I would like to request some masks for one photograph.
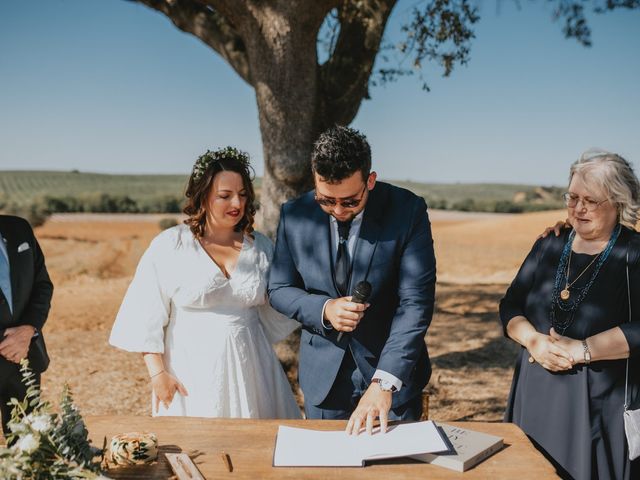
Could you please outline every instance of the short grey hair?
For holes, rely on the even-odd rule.
[[[609,200],[616,204],[619,214],[619,222],[623,225],[635,230],[640,214],[640,183],[630,163],[618,154],[599,149],[588,149],[577,161],[573,163],[570,170],[569,184],[575,174],[579,175],[589,187],[598,189],[606,193]]]

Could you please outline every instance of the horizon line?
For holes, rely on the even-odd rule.
[[[448,185],[507,185],[512,186],[517,185],[521,186],[542,187],[552,187],[561,188],[561,186],[556,184],[540,183],[490,181],[475,181],[471,182],[455,181],[419,181],[408,179],[380,177],[381,181],[390,182],[399,182],[413,184]],[[121,173],[94,171],[86,171],[78,169],[63,170],[47,169],[0,169],[0,174],[5,173],[69,173],[99,175],[110,176],[183,176],[188,177],[189,173],[143,173],[139,172],[131,173]],[[263,175],[259,176],[257,175],[253,178],[263,180]]]

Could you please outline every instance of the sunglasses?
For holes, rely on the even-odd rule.
[[[334,198],[324,197],[319,197],[316,193],[315,200],[319,205],[327,207],[334,207],[339,204],[343,208],[351,209],[352,208],[356,208],[362,202],[367,186],[365,183],[362,190],[361,190],[359,198],[351,198],[340,200]]]

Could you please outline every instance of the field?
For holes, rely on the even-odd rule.
[[[29,203],[45,195],[57,197],[91,195],[102,192],[115,196],[122,196],[127,195],[137,200],[163,195],[182,196],[186,183],[187,177],[183,175],[118,175],[76,172],[48,171],[1,171],[0,176],[0,196],[20,204]]]
[[[438,277],[436,313],[426,338],[434,369],[429,388],[431,395],[431,418],[446,420],[466,419],[500,421],[505,406],[516,347],[502,337],[497,315],[497,303],[537,235],[544,227],[565,216],[561,211],[515,215],[480,214],[432,211],[431,215],[438,263]],[[158,233],[157,216],[119,216],[65,215],[54,217],[36,231],[46,256],[47,265],[55,285],[52,309],[45,331],[52,362],[43,379],[44,396],[51,398],[58,396],[65,381],[70,382],[78,405],[84,414],[150,414],[150,390],[141,355],[122,352],[108,346],[107,341],[111,325],[139,258],[153,236]],[[296,339],[277,345],[277,352],[286,368],[294,389],[296,372]]]
[[[152,203],[162,197],[181,198],[187,182],[187,175],[114,175],[81,172],[43,171],[0,171],[0,210],[3,202],[22,206],[40,203],[57,211],[117,211],[132,212],[121,207],[106,207],[95,200],[96,196],[107,192],[110,197],[129,197],[141,206]],[[559,207],[561,190],[556,187],[542,187],[529,185],[507,184],[436,184],[401,181],[395,183],[411,190],[427,199],[432,208],[441,208],[477,211],[513,211],[508,209],[514,206],[526,211]],[[62,199],[76,198],[84,209],[58,210],[54,203],[41,201],[46,196]],[[257,177],[255,184],[259,193],[261,179]]]

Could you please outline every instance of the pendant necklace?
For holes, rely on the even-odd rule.
[[[589,292],[598,275],[600,270],[607,260],[622,230],[619,223],[614,229],[606,246],[580,273],[572,282],[568,282],[569,268],[573,241],[575,237],[575,230],[570,233],[567,241],[564,246],[556,272],[556,276],[552,293],[550,313],[550,322],[557,332],[563,334],[571,325],[575,318],[576,311]],[[581,288],[577,295],[572,296],[569,289],[593,265],[590,277],[585,286]]]
[[[570,297],[570,287],[575,284],[578,280],[594,263],[598,259],[602,253],[602,251],[595,256],[592,260],[572,282],[569,282],[570,265],[572,253],[570,249],[567,265],[565,280],[565,287],[560,293],[560,298],[566,302]]]

